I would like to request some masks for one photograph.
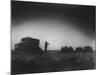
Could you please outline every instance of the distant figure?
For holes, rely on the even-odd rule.
[[[49,44],[46,40],[44,46],[45,44],[45,53],[47,50],[47,48]]]

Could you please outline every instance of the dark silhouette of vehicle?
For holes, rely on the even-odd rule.
[[[88,46],[85,46],[84,48],[84,52],[91,52],[92,54],[93,50],[92,47]]]
[[[84,46],[86,47],[77,47],[75,51],[77,54],[77,52],[80,53],[80,52],[87,53],[92,53],[93,51],[92,47],[88,46]]]
[[[68,47],[66,46],[61,48],[61,52],[66,53],[73,53],[74,51],[74,49],[70,46]]]
[[[66,53],[92,53],[93,51],[92,47],[88,46],[82,47],[76,47],[75,51],[72,46],[71,48],[69,45],[69,47],[65,46],[64,48],[62,45],[61,52]]]
[[[17,52],[24,53],[35,53],[33,54],[37,53],[41,53],[42,51],[40,47],[39,46],[40,40],[34,38],[28,37],[24,37],[26,38],[22,38],[20,43],[18,43],[15,45],[15,49]]]

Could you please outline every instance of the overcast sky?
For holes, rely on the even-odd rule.
[[[12,48],[14,48],[14,45],[19,42],[20,42],[21,38],[26,37],[31,37],[35,38],[40,39],[40,46],[43,50],[45,40],[46,42],[47,40],[50,44],[48,49],[51,50],[57,50],[61,48],[61,46],[71,46],[75,48],[76,47],[81,46],[81,47],[89,45],[93,47],[94,50],[95,48],[95,6],[86,6],[76,5],[58,4],[42,3],[30,2],[12,1],[11,7],[12,9],[11,15],[12,39]]]

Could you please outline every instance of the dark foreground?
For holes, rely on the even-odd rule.
[[[29,54],[13,54],[12,57],[12,62],[11,67],[12,75],[15,74],[22,74],[31,73],[35,73],[50,72],[65,71],[69,71],[80,70],[84,70],[95,69],[95,52],[91,53],[60,53],[58,50],[57,52],[51,51],[52,52],[48,52],[41,54],[33,54],[35,55]]]

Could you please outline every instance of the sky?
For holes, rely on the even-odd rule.
[[[63,4],[47,3],[32,2],[16,1],[12,1],[11,4],[11,29],[12,27],[11,34],[11,41],[12,49],[14,49],[14,46],[15,44],[20,42],[21,38],[25,37],[29,37],[36,38],[40,40],[40,46],[43,50],[44,49],[44,45],[45,41],[47,41],[51,44],[48,47],[49,50],[61,50],[59,49],[63,46],[71,46],[74,48],[78,47],[82,47],[87,46],[87,45],[92,46],[93,49],[95,49],[95,29],[95,24],[96,26],[95,19],[95,8],[97,7],[93,6],[79,5]]]

